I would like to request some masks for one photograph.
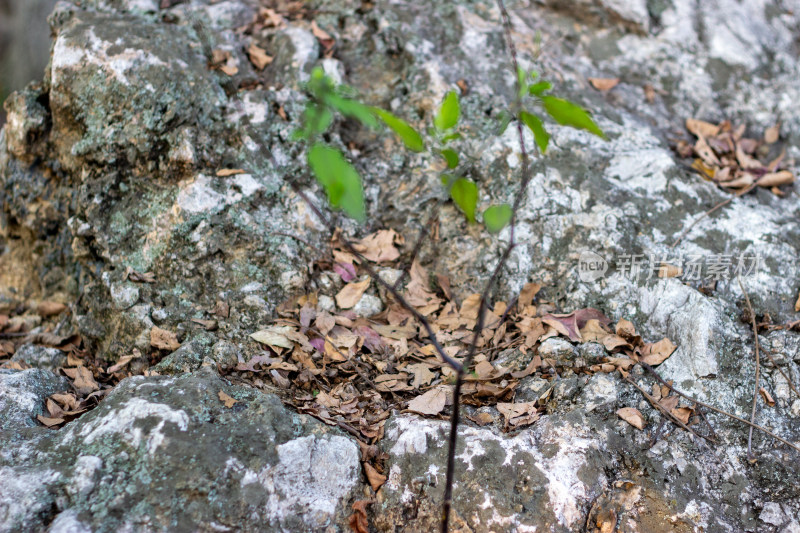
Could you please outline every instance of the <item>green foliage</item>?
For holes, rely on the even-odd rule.
[[[448,168],[453,169],[457,167],[459,163],[459,156],[454,150],[449,148],[444,148],[440,153],[446,161]]]
[[[334,83],[320,68],[315,68],[306,86],[310,98],[302,115],[302,127],[293,133],[293,139],[306,141],[310,146],[307,156],[309,167],[325,191],[332,208],[341,210],[359,222],[366,218],[362,181],[357,171],[346,159],[343,153],[320,139],[334,124],[337,115],[353,119],[370,128],[377,128],[382,123],[398,136],[409,151],[422,152],[427,149],[443,158],[447,166],[447,172],[441,175],[441,182],[447,189],[451,198],[471,224],[475,222],[478,205],[479,191],[475,182],[463,176],[468,170],[457,150],[462,135],[457,129],[462,113],[457,91],[448,91],[433,119],[427,140],[409,123],[390,112],[380,108],[368,106],[358,101],[352,88]],[[547,115],[559,124],[587,131],[595,135],[606,138],[588,111],[573,102],[547,94],[553,87],[549,81],[540,78],[538,72],[518,70],[518,102],[508,111],[502,111],[499,115],[498,135],[502,135],[510,122],[516,119],[530,129],[540,153],[545,153],[549,145],[550,135],[541,117]],[[512,209],[507,203],[487,207],[483,212],[483,222],[489,233],[498,233],[512,220]],[[537,114],[526,109],[531,103],[541,111]]]
[[[487,229],[491,233],[497,233],[503,229],[509,222],[512,216],[512,208],[507,204],[499,204],[501,205],[492,206],[486,209],[483,214],[484,223]]]
[[[535,96],[541,96],[545,92],[552,88],[552,84],[547,81],[540,81],[528,87],[528,91],[530,95]]]
[[[541,153],[545,153],[549,142],[550,136],[540,118],[532,114],[525,111],[520,111],[520,118],[524,124],[530,128],[534,136],[535,141]]]
[[[361,179],[357,171],[344,157],[340,151],[320,143],[315,143],[308,152],[307,158],[309,165],[319,182],[325,190],[332,207],[343,210],[351,217],[361,222],[365,220],[365,209]]]
[[[471,180],[464,178],[457,178],[450,188],[450,196],[471,223],[475,221],[475,213],[477,205],[478,195],[478,190],[476,185]]]
[[[551,96],[542,96],[541,100],[547,113],[560,124],[580,129],[586,130],[604,139],[605,135],[595,123],[587,111],[581,107],[567,100]]]
[[[458,97],[455,91],[449,91],[445,97],[439,111],[434,119],[434,126],[439,132],[443,132],[456,126],[460,116],[460,106]]]
[[[423,140],[420,134],[406,122],[389,112],[379,108],[374,107],[370,109],[391,129],[392,129],[410,150],[417,152],[422,152],[425,148]]]

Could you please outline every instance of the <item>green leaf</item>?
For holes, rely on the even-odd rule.
[[[356,119],[365,125],[371,128],[376,128],[378,123],[369,106],[367,106],[355,100],[343,97],[337,94],[327,94],[324,99],[324,103],[337,110],[342,114]]]
[[[453,150],[448,148],[449,149],[444,149],[440,152],[441,154],[447,162],[448,168],[452,169],[457,167],[459,163],[459,157],[457,153]]]
[[[517,86],[519,93],[520,98],[523,96],[527,89],[527,74],[523,68],[518,66],[517,71]]]
[[[573,103],[563,99],[551,96],[543,96],[541,99],[548,114],[560,124],[586,130],[604,139],[605,136],[601,129],[596,125],[587,111],[581,107]]]
[[[416,152],[420,152],[424,150],[424,143],[420,134],[406,122],[387,111],[376,107],[370,109],[391,129],[397,134],[409,149]]]
[[[450,190],[450,195],[456,204],[462,211],[470,222],[475,222],[475,210],[477,205],[478,193],[477,186],[471,181],[465,178],[460,178],[455,181]]]
[[[540,81],[528,87],[529,94],[536,96],[540,96],[546,91],[552,89],[552,84],[547,81]]]
[[[333,116],[331,112],[327,108],[311,103],[306,106],[303,115],[303,121],[304,127],[299,136],[308,141],[312,140],[316,136],[326,131],[332,122]]]
[[[340,151],[320,143],[315,143],[309,151],[307,157],[309,165],[319,182],[325,190],[332,208],[343,209],[350,217],[362,222],[365,218],[365,206],[361,178],[356,170],[344,157]]]
[[[453,133],[443,137],[442,140],[444,143],[448,143],[453,140],[457,140],[462,138],[462,135],[459,133]]]
[[[505,110],[502,110],[498,115],[499,124],[496,135],[499,137],[503,135],[513,118],[511,114]]]
[[[501,205],[492,206],[486,209],[483,214],[484,223],[488,231],[493,234],[497,233],[505,227],[511,219],[512,215],[512,208],[507,204],[499,204]]]
[[[437,130],[442,132],[455,126],[458,121],[460,113],[460,107],[458,97],[455,91],[449,91],[444,98],[440,109],[434,120],[434,125]]]
[[[545,153],[549,142],[550,137],[539,117],[523,110],[520,114],[520,118],[524,124],[526,124],[531,130],[534,136],[535,141],[541,153]]]

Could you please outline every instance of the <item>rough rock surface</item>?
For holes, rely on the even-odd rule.
[[[327,2],[314,20],[338,41],[334,58],[324,60],[308,20],[252,37],[233,31],[255,15],[256,1],[184,2],[162,10],[156,0],[64,0],[50,18],[54,34],[52,58],[43,80],[10,97],[7,124],[0,136],[0,301],[17,301],[58,294],[77,302],[75,326],[96,354],[110,361],[147,346],[153,325],[177,332],[186,348],[160,363],[165,376],[128,378],[96,409],[55,432],[32,426],[43,399],[60,385],[48,370],[0,371],[0,410],[9,425],[0,440],[0,512],[0,528],[61,531],[167,529],[202,523],[204,528],[346,529],[349,505],[368,484],[359,475],[355,441],[279,406],[276,397],[227,385],[209,371],[205,358],[229,367],[256,349],[246,336],[269,318],[284,296],[305,286],[305,267],[314,254],[292,236],[318,244],[327,237],[289,190],[283,177],[303,174],[297,149],[289,140],[292,119],[301,112],[300,83],[316,63],[341,76],[371,103],[386,106],[418,125],[428,119],[445,91],[463,78],[470,89],[461,101],[470,130],[461,151],[477,155],[474,173],[487,202],[510,199],[520,166],[513,128],[495,137],[496,118],[510,98],[513,81],[503,51],[499,12],[492,2]],[[675,249],[669,247],[685,226],[727,195],[686,169],[670,148],[688,117],[747,124],[755,136],[778,120],[789,160],[800,157],[799,2],[715,0],[508,3],[523,64],[557,79],[559,90],[593,110],[609,141],[556,126],[548,155],[535,160],[535,177],[521,214],[521,241],[502,283],[505,296],[533,279],[565,310],[593,306],[616,318],[630,318],[648,340],[668,336],[679,348],[660,370],[687,392],[744,417],[749,411],[754,371],[751,334],[740,318],[744,299],[735,278],[723,279],[710,292],[682,279],[631,279],[621,268],[621,256],[760,255],[758,271],[742,279],[759,315],[769,314],[777,324],[795,320],[800,205],[795,184],[784,199],[759,189],[700,222]],[[713,449],[667,424],[652,445],[660,416],[616,376],[565,376],[556,384],[547,414],[529,428],[507,436],[494,427],[462,427],[454,507],[461,525],[474,531],[575,531],[613,508],[620,531],[797,531],[800,512],[797,455],[756,434],[757,464],[746,461],[747,430],[721,417],[709,416],[722,442]],[[430,531],[438,518],[444,478],[444,423],[395,413],[380,445],[388,455],[388,481],[375,497],[370,522],[382,531]],[[351,154],[365,178],[372,229],[391,226],[412,235],[442,194],[424,156],[407,156],[389,136],[345,126],[331,140],[358,149]],[[466,223],[451,205],[443,208],[438,258],[428,250],[423,257],[449,273],[460,295],[478,291],[499,257],[500,244]],[[800,404],[780,374],[766,362],[762,381],[777,403],[759,410],[757,421],[794,442],[800,442]],[[800,380],[797,333],[775,330],[761,341],[797,384]],[[596,281],[581,280],[578,259],[587,250],[608,261],[609,271]],[[191,318],[208,318],[218,299],[232,307],[216,332],[198,334]],[[252,68],[244,52],[252,38],[276,58],[262,73]],[[209,48],[228,50],[239,71],[233,77],[208,67]],[[641,409],[649,431],[636,431],[614,413],[627,405]],[[587,77],[620,77],[620,84],[607,94],[590,88]],[[125,280],[127,269],[156,274],[152,285]],[[530,381],[518,396],[529,399],[549,384]],[[231,409],[221,406],[219,389],[240,400]],[[217,178],[221,168],[243,168],[247,173]],[[655,90],[653,103],[644,98],[647,83]],[[276,170],[262,148],[282,166]]]

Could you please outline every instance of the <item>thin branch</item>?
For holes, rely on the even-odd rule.
[[[532,177],[529,170],[529,163],[521,121],[516,119],[522,163],[522,174],[520,186],[512,206],[508,243],[482,293],[477,318],[469,348],[462,367],[457,371],[449,438],[447,468],[441,522],[441,533],[448,533],[455,469],[455,455],[457,443],[457,433],[459,422],[460,396],[464,370],[469,368],[476,351],[478,339],[483,329],[488,300],[515,245],[515,239],[517,212],[523,200]],[[514,113],[518,113],[521,107],[521,90],[518,73],[519,69],[516,49],[512,37],[512,27],[510,17],[503,0],[496,0],[501,14],[504,35],[511,60],[515,82],[515,100]]]
[[[760,366],[760,351],[756,319],[749,297],[739,276],[737,276],[738,283],[745,297],[746,303],[751,319],[755,345],[755,380],[751,416],[751,424],[755,422],[755,417],[759,392]],[[752,463],[756,462],[756,458],[752,455],[752,444],[753,426],[751,425],[749,430],[748,441],[748,451],[747,453],[748,461]]]
[[[700,401],[691,396],[676,389],[659,375],[652,366],[641,361],[639,363],[643,368],[649,372],[663,385],[667,387],[676,394],[707,409],[727,417],[745,424],[758,430],[790,447],[800,454],[800,447],[785,439],[777,435],[771,431],[744,418],[738,416]]]
[[[731,202],[735,199],[745,195],[756,188],[761,177],[758,177],[751,185],[732,196],[720,202],[705,212],[699,217],[685,228],[683,232],[679,236],[670,246],[670,248],[676,247],[695,225],[704,219]]]
[[[402,284],[410,269],[417,257],[425,240],[429,234],[429,229],[435,224],[438,219],[439,207],[439,202],[437,202],[437,206],[431,214],[424,226],[422,227],[412,252],[411,258],[406,267],[402,269],[401,275],[397,279],[394,284],[394,289],[399,290],[402,286]]]
[[[656,399],[636,383],[628,374],[623,376],[624,380],[635,387],[647,400],[651,405],[661,412],[663,416],[683,429],[698,437],[706,440],[716,445],[716,441],[710,437],[699,434],[682,421],[676,417],[659,403]]]

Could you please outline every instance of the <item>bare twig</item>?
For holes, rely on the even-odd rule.
[[[657,400],[641,387],[626,373],[622,375],[624,380],[635,387],[645,398],[651,405],[661,412],[663,416],[683,429],[698,437],[706,440],[712,443],[716,443],[713,438],[699,434],[683,422],[676,417],[660,404]]]
[[[411,257],[409,261],[394,284],[395,290],[399,290],[402,286],[402,284],[410,269],[417,257],[425,240],[429,234],[429,228],[432,228],[438,219],[439,205],[437,201],[437,206],[431,214],[424,226],[421,228],[420,233],[413,249]]]
[[[749,297],[739,276],[737,276],[738,283],[745,297],[746,303],[751,319],[755,345],[755,381],[753,398],[750,424],[754,423],[757,406],[760,374],[760,351],[756,319]],[[751,425],[749,430],[748,441],[748,449],[747,456],[749,462],[754,463],[756,460],[752,452],[752,445],[753,425]]]
[[[800,454],[800,447],[785,439],[777,435],[771,431],[744,418],[738,416],[700,401],[691,396],[676,389],[659,375],[652,366],[641,361],[637,363],[654,376],[658,382],[667,387],[676,394],[709,410],[745,424],[758,430],[790,447]]]
[[[452,492],[455,469],[454,461],[457,442],[457,432],[459,423],[460,395],[464,371],[468,369],[476,352],[479,337],[484,327],[486,309],[490,295],[515,245],[515,236],[517,213],[532,177],[529,168],[529,162],[524,140],[523,127],[520,120],[516,120],[522,163],[521,183],[511,208],[511,214],[508,243],[482,293],[477,318],[469,348],[462,367],[457,371],[448,447],[448,456],[441,524],[442,533],[448,533],[450,510],[452,506]],[[510,17],[503,0],[496,0],[501,14],[503,30],[513,69],[516,90],[514,114],[518,113],[521,107],[521,89],[518,74],[519,68],[516,49],[512,37],[512,27]]]
[[[705,212],[699,217],[685,228],[683,232],[679,236],[671,245],[670,248],[675,248],[691,230],[692,228],[702,220],[728,204],[735,199],[745,195],[757,187],[760,176],[755,182],[746,188],[738,192],[734,195],[720,202]]]

